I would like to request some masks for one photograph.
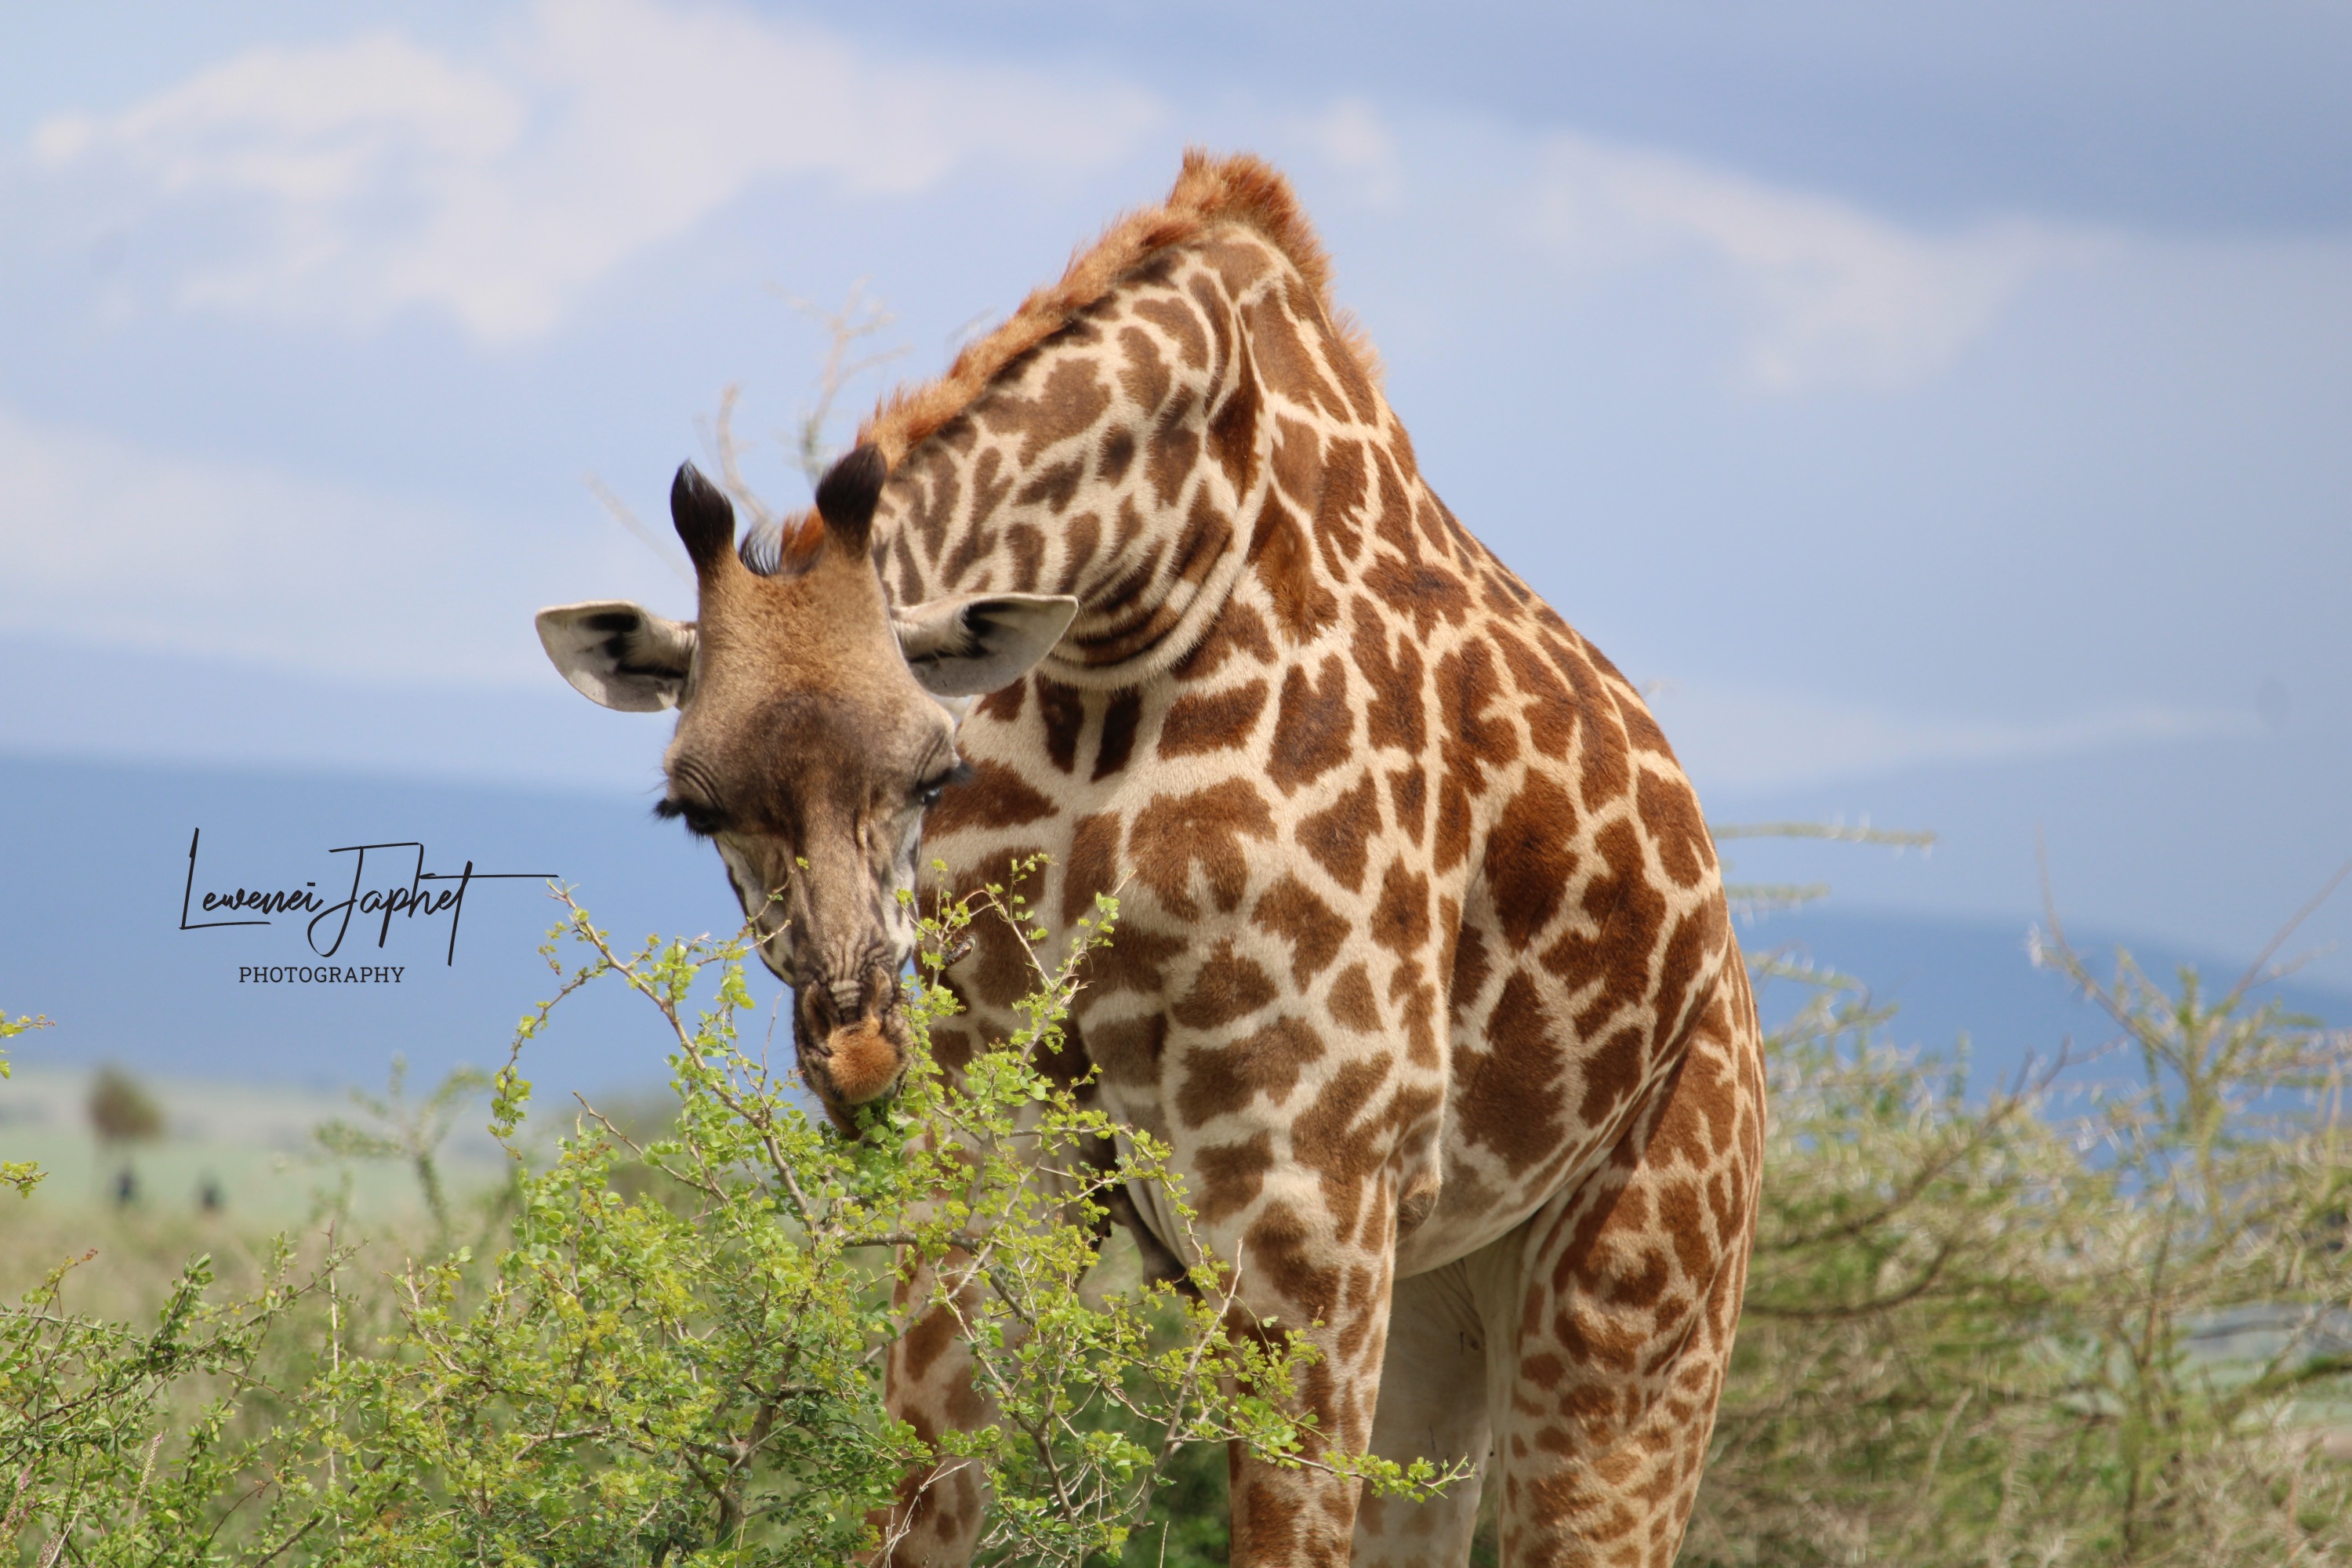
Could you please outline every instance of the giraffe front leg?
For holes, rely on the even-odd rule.
[[[961,1332],[961,1323],[976,1310],[978,1286],[967,1280],[952,1300],[936,1303],[918,1317],[890,1350],[886,1365],[885,1405],[892,1418],[907,1423],[925,1444],[935,1445],[943,1432],[982,1427],[993,1415],[992,1405],[976,1384],[974,1358]],[[893,1505],[874,1521],[883,1536],[878,1568],[956,1568],[970,1562],[984,1517],[988,1491],[976,1464],[952,1459],[919,1468],[900,1479]],[[939,1279],[935,1268],[903,1253],[893,1303],[903,1310],[931,1295]]]
[[[893,1294],[894,1311],[915,1316],[890,1348],[885,1365],[885,1409],[936,1450],[942,1434],[976,1431],[997,1422],[1001,1412],[989,1374],[971,1347],[971,1332],[978,1326],[1006,1352],[1017,1352],[1027,1337],[1019,1319],[989,1313],[988,1287],[967,1253],[956,1249],[933,1261],[902,1248]],[[875,1521],[883,1540],[875,1562],[883,1568],[959,1568],[971,1560],[986,1522],[991,1489],[985,1467],[976,1459],[950,1458],[919,1468],[900,1479],[892,1506]],[[1043,1170],[1031,1172],[1026,1185],[1055,1198],[1069,1198],[1068,1185]]]
[[[885,1364],[885,1409],[936,1450],[945,1434],[974,1432],[1000,1422],[999,1393],[1020,1403],[1018,1363],[1029,1332],[1023,1309],[1011,1311],[969,1253],[954,1248],[936,1259],[900,1250],[892,1300],[894,1314],[908,1326],[891,1345]],[[883,1543],[874,1561],[883,1568],[958,1568],[971,1562],[987,1528],[992,1489],[987,1465],[979,1459],[950,1458],[917,1468],[899,1479],[892,1506],[875,1519]],[[1024,1194],[1043,1197],[1063,1225],[1092,1224],[1097,1247],[1108,1227],[1107,1216],[1088,1215],[1078,1205],[1081,1187],[1076,1178],[1047,1164],[1032,1165],[1020,1184]],[[1105,1156],[1085,1147],[1076,1152],[1078,1163],[1100,1168]],[[966,1146],[958,1152],[971,1171],[981,1155]],[[977,1332],[990,1349],[975,1353],[971,1337]]]
[[[1516,1312],[1489,1329],[1517,1334],[1495,1404],[1504,1568],[1668,1568],[1694,1504],[1744,1289],[1761,1160],[1763,1080],[1754,1014],[1737,983],[1696,1025],[1687,1051],[1599,1173],[1540,1209],[1526,1227]]]
[[[1229,1457],[1233,1520],[1230,1562],[1237,1568],[1339,1568],[1349,1562],[1361,1483],[1322,1467],[1331,1457],[1364,1455],[1370,1447],[1388,1331],[1393,1264],[1394,1208],[1391,1182],[1377,1182],[1359,1230],[1314,1183],[1270,1181],[1247,1226],[1212,1238],[1213,1250],[1237,1262],[1230,1279],[1229,1320],[1244,1331],[1268,1340],[1291,1335],[1313,1346],[1316,1357],[1299,1371],[1288,1403],[1289,1414],[1313,1421],[1297,1467],[1273,1462],[1235,1443]]]

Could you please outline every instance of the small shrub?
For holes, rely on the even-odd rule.
[[[121,1068],[109,1066],[100,1069],[94,1079],[86,1109],[92,1129],[100,1140],[110,1144],[124,1144],[154,1140],[162,1135],[163,1125],[162,1111],[147,1090]]]

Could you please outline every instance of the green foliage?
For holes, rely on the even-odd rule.
[[[262,1424],[272,1405],[262,1364],[270,1331],[317,1283],[292,1279],[288,1253],[281,1249],[269,1260],[268,1283],[251,1297],[226,1306],[205,1300],[214,1275],[210,1258],[192,1258],[166,1295],[152,1331],[65,1311],[62,1294],[69,1271],[96,1256],[89,1252],[56,1268],[19,1309],[0,1314],[0,1471],[8,1491],[0,1506],[0,1540],[41,1564],[261,1561],[276,1554],[262,1541],[289,1544],[306,1531],[301,1481],[271,1475],[283,1448]]]
[[[0,1185],[13,1186],[21,1197],[29,1197],[45,1176],[37,1163],[21,1161],[0,1162]],[[0,1009],[0,1039],[5,1039],[35,1030],[52,1026],[47,1016],[23,1016],[11,1019],[5,1009]],[[5,1051],[0,1051],[0,1080],[11,1076],[12,1068]]]
[[[438,1153],[459,1113],[491,1086],[488,1076],[468,1067],[456,1069],[421,1103],[411,1104],[405,1093],[406,1058],[394,1054],[387,1094],[380,1097],[354,1089],[351,1099],[376,1125],[369,1128],[336,1119],[316,1128],[315,1135],[325,1153],[342,1158],[400,1160],[409,1164],[437,1233],[446,1234],[449,1221],[446,1195],[439,1173]]]
[[[869,1548],[900,1476],[970,1464],[992,1481],[983,1562],[1191,1566],[1224,1560],[1223,1442],[1411,1491],[1447,1479],[1326,1451],[1282,1398],[1311,1352],[1225,1330],[1231,1279],[1204,1267],[1191,1288],[1106,1289],[1096,1249],[1113,1184],[1172,1181],[1164,1150],[1112,1126],[1051,1071],[1085,946],[1108,936],[1108,904],[1058,964],[1039,961],[1021,1027],[950,1081],[919,1050],[905,1086],[844,1139],[749,1038],[741,943],[653,941],[625,953],[574,908],[558,931],[581,955],[490,1082],[494,1126],[514,1157],[505,1187],[462,1202],[439,1192],[436,1152],[479,1076],[364,1102],[378,1125],[326,1129],[330,1148],[407,1163],[437,1211],[424,1235],[355,1239],[331,1206],[318,1237],[215,1267],[204,1257],[155,1285],[151,1328],[68,1306],[90,1256],[63,1262],[0,1321],[0,1546],[21,1564],[774,1563],[845,1561]],[[2103,981],[2056,939],[2042,956],[2110,1012],[2121,1044],[2096,1062],[2049,1061],[1991,1093],[1969,1091],[1965,1058],[1898,1051],[1853,982],[1765,961],[1759,978],[1812,986],[1812,1004],[1767,1044],[1774,1098],[1762,1215],[1745,1320],[1684,1563],[1704,1565],[2352,1563],[2352,1142],[2340,1112],[2352,1039],[2184,974],[2162,987],[2126,959]],[[674,1095],[659,1115],[579,1114],[568,1136],[531,1155],[523,1052],[574,991],[623,984],[650,1003],[669,1045]],[[881,1366],[909,1321],[940,1307],[958,1316],[992,1412],[978,1431],[926,1443],[882,1410]],[[938,968],[981,919],[1034,931],[1017,898],[993,889],[926,923],[926,966],[909,994],[918,1037],[953,1007]]]
[[[741,942],[652,942],[625,953],[575,906],[556,933],[583,951],[554,998],[521,1023],[510,1061],[491,1079],[493,1127],[515,1155],[510,1189],[460,1216],[440,1206],[429,1242],[392,1268],[367,1271],[330,1224],[322,1250],[278,1246],[257,1290],[216,1303],[205,1259],[172,1285],[152,1333],[67,1310],[64,1268],[0,1321],[0,1539],[30,1563],[794,1563],[845,1561],[871,1547],[898,1478],[937,1465],[977,1466],[994,1485],[982,1560],[1071,1565],[1120,1552],[1166,1471],[1192,1446],[1245,1440],[1265,1454],[1410,1493],[1445,1478],[1332,1452],[1285,1411],[1311,1348],[1289,1338],[1228,1331],[1229,1276],[1202,1265],[1182,1292],[1168,1285],[1088,1292],[1107,1194],[1120,1182],[1165,1183],[1184,1216],[1161,1147],[1113,1127],[1076,1086],[1049,1076],[1085,949],[1108,936],[1108,900],[1060,964],[1040,963],[1020,1028],[950,1080],[919,1047],[905,1085],[848,1140],[806,1110],[794,1079],[738,1041],[749,994]],[[676,1115],[649,1142],[589,1110],[535,1171],[519,1140],[530,1093],[521,1056],[566,996],[596,983],[624,984],[653,1005],[670,1042]],[[917,1316],[943,1306],[956,1313],[993,1415],[978,1431],[925,1441],[882,1409],[881,1370],[889,1347]],[[432,1199],[434,1150],[477,1080],[456,1078],[415,1107],[399,1090],[371,1107],[391,1132],[329,1128],[331,1148],[408,1160]],[[909,999],[919,1041],[953,1003],[937,972],[973,919],[1001,919],[1033,935],[1019,901],[994,889],[924,923],[929,959]]]

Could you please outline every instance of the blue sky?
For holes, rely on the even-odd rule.
[[[1932,857],[1745,848],[1742,874],[1832,879],[1856,907],[2028,921],[2041,829],[2063,905],[2085,924],[2242,959],[2352,851],[2352,652],[2344,603],[2352,567],[2352,11],[2328,5],[1000,5],[800,7],[575,0],[564,4],[16,7],[0,20],[0,640],[17,680],[0,710],[0,752],[457,780],[625,798],[646,789],[664,725],[593,710],[546,669],[528,624],[541,604],[620,594],[685,608],[673,563],[620,527],[587,488],[592,473],[647,519],[728,385],[741,386],[740,429],[766,440],[806,405],[821,338],[784,295],[837,303],[858,279],[889,304],[910,374],[1039,280],[1115,212],[1162,191],[1186,142],[1263,151],[1298,182],[1434,483],[1465,521],[1643,684],[1718,818],[1866,816],[1945,835]],[[2352,990],[2352,900],[2318,917],[2314,977]],[[784,501],[803,481],[770,439],[751,473]]]

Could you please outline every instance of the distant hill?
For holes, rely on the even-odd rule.
[[[359,921],[331,960],[312,953],[292,917],[267,928],[179,929],[192,832],[201,827],[200,885],[278,889],[347,877],[350,859],[327,854],[336,847],[416,839],[429,847],[428,869],[561,873],[615,939],[733,929],[738,916],[716,858],[627,798],[284,773],[258,773],[0,757],[0,1006],[49,1015],[58,1027],[12,1042],[18,1061],[68,1066],[111,1059],[150,1075],[330,1087],[383,1083],[393,1054],[404,1053],[425,1087],[456,1063],[502,1064],[516,1020],[556,984],[535,950],[559,911],[533,881],[477,884],[468,890],[451,962],[446,921],[397,922],[381,947]],[[662,1080],[667,1047],[650,1008],[614,989],[568,1007],[525,1067],[543,1092]],[[243,967],[399,965],[399,984],[257,984],[239,981]]]
[[[333,963],[402,966],[398,985],[325,986],[241,984],[239,967],[320,962],[290,927],[178,930],[192,830],[204,829],[199,865],[205,884],[278,888],[332,879],[332,846],[421,839],[436,868],[560,872],[617,938],[733,929],[735,907],[714,857],[628,797],[286,773],[155,767],[0,755],[0,1006],[49,1015],[58,1027],[13,1042],[19,1062],[66,1068],[111,1060],[158,1077],[335,1089],[383,1083],[394,1052],[405,1052],[421,1089],[457,1063],[502,1063],[515,1021],[554,984],[536,948],[556,911],[531,882],[477,885],[465,906],[454,963],[446,962],[446,925],[393,931],[381,950],[357,926]],[[1741,928],[1749,950],[1784,948],[1854,974],[1901,1007],[1895,1036],[1937,1046],[1969,1033],[1986,1072],[2066,1037],[2105,1038],[2101,1018],[2026,960],[2023,926],[1842,908],[1830,905],[1763,918]],[[570,1090],[643,1087],[667,1079],[666,1045],[651,1010],[614,987],[569,1005],[524,1062],[544,1109]],[[2352,996],[2291,984],[2281,992],[2294,1005],[2352,1023]],[[2133,944],[2153,973],[2190,957],[2225,983],[2236,971],[2221,958]],[[2074,932],[2084,952],[2105,962],[2112,940],[2098,932]],[[1801,999],[1780,986],[1766,994],[1767,1011],[1784,1013]],[[781,988],[755,973],[754,994],[772,1002]]]
[[[2077,996],[2062,974],[2034,967],[2027,954],[2027,925],[1937,918],[1906,913],[1838,909],[1832,900],[1827,906],[1777,913],[1743,923],[1739,938],[1749,955],[1776,952],[1840,972],[1867,984],[1872,1002],[1896,1007],[1885,1034],[1895,1043],[1948,1050],[1964,1035],[1969,1039],[1973,1082],[1986,1086],[2011,1075],[2029,1055],[2047,1057],[2070,1040],[2078,1058],[2120,1034],[2103,1010]],[[2096,976],[2110,978],[2120,945],[2154,981],[2170,987],[2180,965],[2193,965],[2217,995],[2241,978],[2245,962],[2070,928],[2067,936]],[[2262,987],[2257,994],[2338,1026],[2352,1025],[2352,994],[2289,979]],[[1808,998],[1802,986],[1775,982],[1759,995],[1768,1024],[1784,1019]]]

